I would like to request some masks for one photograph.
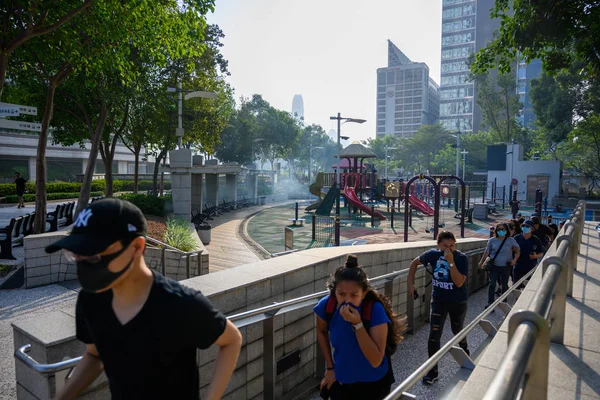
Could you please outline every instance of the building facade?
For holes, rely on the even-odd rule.
[[[440,100],[440,122],[447,130],[457,132],[475,132],[479,129],[482,120],[480,110],[476,103],[476,91],[474,83],[469,80],[469,56],[483,48],[492,39],[494,30],[499,27],[499,21],[490,19],[490,11],[494,5],[494,0],[443,0],[442,21]]]
[[[517,118],[523,127],[532,129],[535,121],[535,115],[531,101],[530,95],[531,83],[532,80],[540,77],[542,72],[542,60],[536,59],[528,64],[522,61],[517,66],[517,93],[522,104],[523,104],[523,108]]]
[[[424,124],[438,124],[439,110],[439,85],[429,77],[429,68],[425,63],[413,62],[396,46],[388,39],[388,66],[377,70],[377,100],[376,114],[377,118],[376,133],[378,137],[392,134],[404,137],[410,137]]]
[[[297,94],[293,96],[292,107],[292,116],[300,121],[304,121],[304,109],[303,98],[301,94]]]

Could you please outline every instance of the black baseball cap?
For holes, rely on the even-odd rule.
[[[46,253],[52,253],[64,248],[78,255],[89,256],[100,253],[117,241],[132,239],[139,236],[146,236],[147,224],[144,215],[138,207],[130,202],[116,198],[109,198],[96,201],[80,212],[73,225],[73,229],[69,235],[46,247]]]

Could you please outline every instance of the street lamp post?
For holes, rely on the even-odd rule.
[[[341,122],[343,119],[344,123],[349,122],[361,124],[367,121],[363,119],[359,119],[344,117],[340,116],[342,115],[338,111],[337,116],[331,116],[329,120],[337,120],[337,131],[338,159],[336,177],[337,184],[339,189],[341,189]],[[336,199],[336,216],[339,217],[340,215],[340,200],[341,192]]]
[[[385,176],[386,182],[388,179],[388,150],[397,150],[397,148],[395,147],[388,147],[386,144],[385,149]]]
[[[178,141],[178,149],[182,149],[182,139],[184,135],[184,130],[182,124],[182,118],[183,92],[187,93],[185,96],[185,100],[188,100],[192,98],[204,98],[217,99],[218,97],[217,93],[212,92],[202,91],[183,90],[181,81],[177,84],[177,88],[169,87],[167,89],[168,92],[177,92],[178,96],[178,126],[176,129],[176,134]]]

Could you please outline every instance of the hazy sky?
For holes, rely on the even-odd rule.
[[[294,94],[303,95],[306,123],[318,123],[327,131],[336,125],[328,119],[339,111],[344,116],[367,119],[365,125],[347,124],[342,126],[342,134],[351,136],[351,141],[375,136],[376,102],[376,69],[387,66],[387,39],[392,40],[411,60],[428,63],[430,75],[439,84],[441,33],[441,0],[315,0],[217,0],[215,13],[208,16],[209,23],[217,23],[226,35],[222,52],[229,61],[229,81],[235,90],[236,100],[241,96],[248,97],[255,93],[260,94],[275,107],[290,111]]]

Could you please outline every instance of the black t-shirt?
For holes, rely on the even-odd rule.
[[[432,283],[433,291],[432,296],[435,300],[451,302],[464,302],[468,298],[466,281],[461,287],[457,287],[452,280],[450,273],[450,268],[449,263],[445,260],[444,253],[438,249],[432,249],[422,254],[419,258],[421,263],[425,265],[430,264],[432,269]],[[468,276],[468,257],[463,253],[456,250],[453,254],[456,267],[461,274]]]
[[[552,230],[547,226],[543,224],[539,224],[538,228],[532,231],[532,234],[538,238],[543,246],[547,246],[548,243],[550,238],[553,234]]]
[[[536,254],[543,253],[543,249],[542,245],[538,237],[532,235],[528,240],[522,235],[517,235],[515,238],[519,246],[520,250],[520,255],[515,266],[520,267],[524,267],[531,268],[537,264],[537,260],[531,260],[530,257],[531,254]]]
[[[125,325],[121,325],[112,308],[112,291],[97,294],[81,291],[76,304],[76,331],[78,339],[87,344],[95,344],[102,361],[109,381],[112,399],[199,399],[199,380],[196,353],[196,348],[205,349],[212,345],[224,331],[227,320],[200,292],[184,287],[175,281],[153,272],[154,280],[148,299],[137,315]]]
[[[16,188],[17,193],[23,194],[25,190],[26,180],[22,177],[20,177],[15,180]]]

